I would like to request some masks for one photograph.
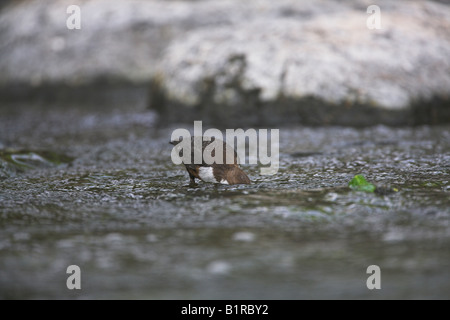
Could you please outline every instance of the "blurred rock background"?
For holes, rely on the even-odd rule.
[[[61,107],[86,105],[93,108],[101,105],[140,109],[151,108],[159,114],[159,123],[201,120],[214,126],[258,126],[288,124],[339,125],[363,126],[377,124],[402,125],[450,123],[450,4],[446,1],[376,1],[354,0],[350,1],[238,0],[212,1],[208,0],[186,1],[63,0],[59,1],[3,1],[0,7],[0,104],[53,104]],[[66,27],[67,7],[74,4],[81,8],[81,30],[70,30]],[[377,4],[381,10],[381,30],[369,29],[366,24],[368,17],[367,6]]]

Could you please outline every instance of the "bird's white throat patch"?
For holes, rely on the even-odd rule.
[[[211,167],[199,167],[199,177],[205,182],[215,183],[228,184],[228,181],[224,179],[220,180],[222,181],[217,181],[213,173],[213,168]]]
[[[203,181],[207,182],[216,183],[218,182],[214,176],[212,167],[199,167],[199,176]]]

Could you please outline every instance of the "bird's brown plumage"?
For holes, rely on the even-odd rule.
[[[191,137],[191,164],[184,164],[189,174],[191,184],[194,184],[196,178],[202,180],[199,171],[200,167],[211,167],[215,180],[219,183],[223,183],[224,180],[229,184],[250,184],[251,182],[246,173],[239,167],[237,154],[236,151],[223,141],[217,139],[217,141],[223,143],[223,163],[217,163],[207,164],[203,158],[201,164],[194,164],[194,139],[202,139],[202,156],[206,147],[216,140],[213,136],[210,141],[203,141],[202,137]],[[227,152],[233,152],[233,163],[229,164],[226,163],[226,158]],[[178,145],[182,140],[178,140],[169,142],[174,145]],[[215,149],[213,149],[211,153],[211,157],[215,157]],[[180,157],[184,156],[180,150]]]

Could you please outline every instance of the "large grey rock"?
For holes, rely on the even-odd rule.
[[[158,1],[88,0],[80,2],[82,30],[67,30],[66,25],[66,8],[75,2],[70,0],[55,1],[30,1],[12,2],[0,10],[0,90],[16,84],[25,84],[40,89],[50,85],[87,86],[100,80],[150,85],[149,105],[162,113],[162,119],[167,121],[202,119],[223,124],[247,125],[277,123],[281,121],[313,123],[368,124],[379,122],[397,124],[414,122],[423,112],[415,113],[414,106],[433,100],[440,111],[433,116],[442,120],[448,117],[450,83],[450,6],[433,1],[377,1],[382,13],[382,30],[370,30],[366,27],[367,7],[373,3],[365,0],[343,1],[301,1],[287,0]],[[68,92],[57,87],[46,91]],[[139,99],[148,99],[145,89]]]
[[[378,2],[382,13],[382,30],[371,30],[366,27],[367,16],[365,1],[360,1],[349,4],[339,3],[339,10],[328,11],[332,2],[322,1],[314,4],[315,11],[307,9],[304,3],[291,2],[287,16],[279,8],[286,4],[276,3],[270,13],[245,20],[233,25],[199,30],[169,46],[162,62],[159,82],[168,104],[189,106],[201,115],[212,113],[207,110],[212,106],[221,107],[225,112],[214,112],[220,119],[237,118],[239,114],[247,120],[253,115],[255,123],[269,123],[281,113],[286,115],[286,119],[305,120],[309,122],[352,123],[356,120],[362,124],[380,121],[395,124],[400,124],[409,121],[401,111],[409,111],[415,103],[432,100],[437,96],[449,98],[450,85],[450,7],[437,3],[421,1]],[[357,112],[372,113],[369,117],[358,116]],[[311,112],[311,104],[324,111]],[[301,108],[308,110],[309,116],[301,112]],[[375,107],[381,112],[373,113]]]

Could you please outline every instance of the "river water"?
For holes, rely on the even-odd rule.
[[[280,127],[280,171],[274,176],[259,175],[260,165],[242,165],[254,184],[237,186],[214,185],[200,182],[196,187],[188,186],[189,178],[184,168],[171,163],[170,134],[176,127],[193,128],[193,122],[160,128],[156,115],[149,111],[128,109],[94,110],[87,108],[53,108],[24,106],[2,107],[0,116],[0,298],[66,298],[87,299],[110,298],[179,299],[293,299],[312,298],[375,299],[450,299],[450,126],[392,128],[381,126],[360,129],[337,127]],[[347,184],[356,174],[363,174],[367,180],[387,192],[371,193],[352,191]],[[81,271],[81,290],[69,290],[66,285],[69,265],[78,265]],[[369,265],[379,265],[381,289],[369,290],[366,285]]]

